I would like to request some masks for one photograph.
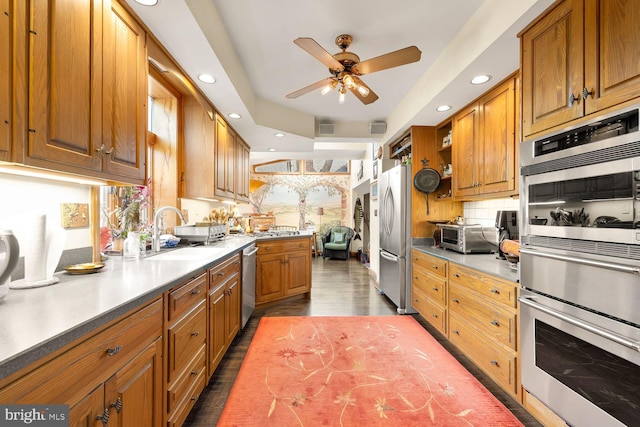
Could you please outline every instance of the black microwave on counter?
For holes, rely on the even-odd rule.
[[[480,254],[493,253],[498,251],[498,237],[496,228],[483,226],[479,224],[439,224],[437,225],[441,230],[441,241],[440,245],[442,248],[465,254],[469,254],[476,253]]]

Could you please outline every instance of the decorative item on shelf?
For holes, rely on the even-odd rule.
[[[451,136],[452,138],[452,132],[450,129],[448,133],[444,138],[443,136],[443,142],[442,146],[443,148],[447,147],[451,145],[452,141]]]
[[[452,175],[452,165],[450,164],[448,164],[443,166],[443,170],[442,172],[443,176],[448,176]]]

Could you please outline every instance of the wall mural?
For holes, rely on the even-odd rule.
[[[289,175],[259,174],[251,173],[251,179],[261,181],[265,183],[250,194],[250,203],[252,207],[252,213],[268,214],[272,213],[276,218],[276,225],[293,225],[302,230],[313,228],[321,235],[333,225],[349,224],[348,199],[350,195],[350,175]],[[322,207],[322,215],[317,214]]]

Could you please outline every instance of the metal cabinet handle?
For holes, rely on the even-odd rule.
[[[460,334],[459,330],[455,329],[457,330],[453,330],[452,332],[458,335],[460,335]]]
[[[495,366],[499,366],[498,362],[494,360],[491,360],[490,363]]]
[[[117,354],[121,351],[122,347],[123,346],[119,345],[117,346],[112,348],[108,348],[106,351],[107,355],[109,356],[113,356]]]
[[[438,268],[438,266],[434,265],[432,265],[432,269],[433,268],[437,270]]]
[[[460,275],[456,273],[452,275],[455,276],[453,277],[460,278]]]
[[[192,337],[195,337],[199,336],[199,332],[197,331],[193,332],[191,334]]]
[[[574,103],[578,101],[580,95],[576,96],[572,93],[571,93],[569,97],[568,103],[568,107],[572,107]]]
[[[438,315],[434,313],[433,315],[432,313],[432,317],[437,318],[438,318]]]
[[[198,374],[198,371],[191,371],[191,375],[195,375],[194,376]]]
[[[224,276],[225,273],[222,271],[220,273],[219,271],[217,275],[220,276]]]
[[[582,91],[582,96],[585,101],[589,95],[590,97],[591,95],[592,99],[595,93],[594,90],[589,91],[587,88],[588,87],[584,87]]]
[[[109,420],[109,409],[107,408],[105,408],[103,414],[96,417],[96,420],[100,420],[102,422],[103,426],[106,426]]]
[[[489,292],[494,294],[498,294],[501,292],[497,289],[490,289],[490,291]]]
[[[452,299],[453,302],[458,303],[460,302],[459,299],[454,299],[456,298]]]
[[[123,403],[121,397],[118,397],[115,403],[111,403],[109,407],[110,408],[115,408],[117,413],[120,413],[122,409],[123,405]]]
[[[194,289],[193,291],[192,289],[191,295],[198,295],[200,293],[200,289]]]
[[[437,291],[439,291],[438,287],[433,287],[432,290]]]
[[[490,321],[490,324],[496,326],[500,326],[500,323],[499,322],[494,320],[495,321]]]

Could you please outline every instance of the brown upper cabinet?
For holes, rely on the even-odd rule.
[[[12,103],[12,98],[13,54],[13,37],[15,20],[13,7],[14,1],[10,0],[0,0],[0,161],[9,161],[11,156],[11,145]]]
[[[517,76],[512,76],[454,115],[452,127],[452,153],[453,175],[452,192],[455,199],[463,199],[485,197],[509,196],[517,193],[516,176],[517,157],[516,142],[516,120],[515,97]]]
[[[80,0],[72,2],[32,2],[29,7],[19,1],[15,11],[17,18],[14,35],[17,41],[23,40],[27,48],[26,67],[14,69],[16,105],[24,106],[24,112],[15,111],[26,116],[16,135],[22,145],[22,139],[18,134],[25,135],[23,156],[15,156],[14,161],[37,167],[136,184],[143,184],[145,175],[146,91],[147,84],[146,33],[117,2],[108,0]],[[19,65],[22,59],[16,55],[16,60]]]
[[[640,19],[640,0],[563,0],[521,33],[521,58],[523,133],[524,137],[564,124],[574,119],[611,107],[640,96],[640,27],[637,23]]]
[[[235,190],[235,200],[241,202],[249,202],[250,184],[249,180],[250,168],[250,148],[238,134],[236,141],[236,160],[235,165],[236,169]]]
[[[216,171],[216,176],[214,194],[215,196],[233,200],[235,192],[234,183],[235,180],[234,169],[236,134],[219,114],[216,114],[215,133]]]

